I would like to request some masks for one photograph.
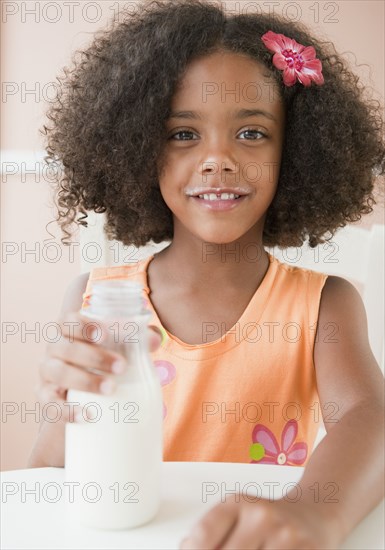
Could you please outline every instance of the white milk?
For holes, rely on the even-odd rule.
[[[68,509],[73,518],[85,525],[105,529],[121,529],[134,527],[149,521],[156,515],[160,504],[163,420],[163,405],[160,381],[149,352],[147,323],[152,313],[143,309],[142,284],[124,280],[112,281],[94,281],[89,311],[81,313],[92,322],[97,321],[109,328],[108,337],[103,345],[118,352],[126,358],[128,367],[125,373],[114,378],[118,385],[116,391],[110,396],[72,390],[68,390],[67,401],[81,403],[84,419],[81,423],[67,423],[65,454],[66,484],[70,484],[66,491]],[[92,420],[87,419],[94,412]]]
[[[111,397],[71,390],[68,393],[67,401],[80,403],[83,407],[84,415],[93,413],[94,422],[66,423],[66,448],[65,457],[66,483],[75,483],[72,497],[67,487],[68,508],[73,518],[85,525],[103,529],[121,529],[134,527],[149,521],[156,515],[160,504],[160,489],[162,454],[162,400],[160,387],[154,378],[154,384],[132,383],[119,385],[115,393]]]

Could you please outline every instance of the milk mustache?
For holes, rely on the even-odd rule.
[[[108,328],[108,340],[102,344],[126,357],[129,366],[124,374],[113,377],[118,387],[110,396],[74,390],[68,390],[67,402],[80,403],[82,410],[82,422],[66,423],[65,465],[67,488],[67,507],[70,517],[74,520],[88,526],[103,529],[127,529],[149,522],[159,510],[161,487],[161,470],[163,451],[163,405],[160,381],[150,357],[148,345],[148,320],[152,313],[142,308],[142,285],[131,281],[95,281],[89,309],[81,312],[87,319],[90,328],[94,325]]]

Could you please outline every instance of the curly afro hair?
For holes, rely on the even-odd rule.
[[[47,111],[47,117],[54,124],[39,131],[47,137],[46,162],[60,167],[55,183],[56,219],[64,235],[62,242],[69,245],[73,224],[86,226],[87,211],[105,212],[105,235],[126,245],[143,246],[152,240],[155,244],[173,239],[173,215],[162,198],[158,181],[159,160],[167,140],[165,125],[174,92],[189,63],[193,58],[218,51],[242,53],[265,65],[272,76],[284,101],[286,120],[284,143],[277,192],[268,210],[263,233],[263,244],[269,247],[301,246],[307,238],[311,248],[330,239],[338,228],[361,219],[362,214],[372,213],[376,180],[382,183],[385,167],[382,108],[379,102],[366,96],[366,89],[329,42],[317,41],[303,25],[269,14],[229,14],[220,6],[200,0],[157,0],[138,4],[137,11],[97,32],[91,45],[87,49],[74,53],[72,70],[65,67],[56,98]],[[272,54],[263,44],[260,37],[269,30],[283,34],[306,46],[313,46],[323,66],[324,85],[305,87],[298,82],[292,88],[283,85],[281,72],[272,65]]]

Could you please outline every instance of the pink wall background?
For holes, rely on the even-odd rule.
[[[59,233],[53,224],[50,229],[56,236],[56,249],[44,247],[50,237],[44,226],[53,218],[50,187],[36,169],[25,175],[25,168],[32,169],[34,163],[28,160],[30,155],[42,149],[42,141],[37,132],[44,119],[43,111],[52,93],[51,83],[64,65],[69,64],[71,53],[91,40],[92,34],[110,18],[117,5],[134,7],[134,2],[106,1],[88,3],[74,2],[73,14],[62,2],[2,2],[1,56],[3,89],[1,108],[1,143],[3,168],[5,161],[16,163],[15,174],[2,176],[1,195],[1,224],[3,248],[8,253],[2,258],[1,311],[3,333],[1,357],[1,396],[4,412],[13,410],[16,414],[2,415],[1,430],[1,469],[5,470],[25,467],[27,458],[38,429],[38,421],[30,414],[26,415],[22,413],[36,407],[34,388],[38,379],[38,365],[45,352],[44,332],[48,323],[56,321],[63,295],[69,281],[80,272],[79,251],[75,251],[72,258],[69,249],[59,247]],[[359,65],[355,70],[375,91],[374,97],[383,101],[384,93],[384,2],[375,1],[304,1],[290,2],[257,2],[264,10],[273,9],[294,19],[298,17],[326,39],[334,42],[338,51],[345,52],[350,61]],[[361,222],[361,226],[370,227],[372,223],[384,223],[384,205],[378,205],[375,211]],[[238,9],[256,2],[226,2],[227,9]],[[36,328],[36,334],[26,334],[24,330]],[[35,256],[24,252],[35,248],[37,252]],[[54,251],[62,256],[55,262]],[[55,337],[53,332],[47,332],[49,338]],[[24,92],[35,89],[34,95]],[[6,156],[4,151],[20,151],[11,153]],[[4,332],[14,329],[14,335]],[[62,8],[55,11],[53,4]],[[82,13],[84,5],[89,7]]]

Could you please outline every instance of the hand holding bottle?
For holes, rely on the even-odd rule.
[[[123,356],[101,345],[104,339],[108,339],[108,327],[103,334],[103,328],[99,333],[100,339],[96,342],[90,328],[90,320],[86,318],[79,312],[64,310],[59,320],[61,338],[57,342],[49,344],[46,349],[46,354],[39,367],[39,382],[35,390],[42,407],[49,403],[56,403],[60,408],[62,413],[59,421],[52,423],[48,422],[42,414],[39,433],[28,461],[28,467],[40,467],[47,466],[64,467],[64,445],[65,423],[74,421],[77,408],[65,406],[68,390],[72,389],[103,394],[113,390],[115,376],[119,374],[121,367],[130,368]],[[161,345],[161,334],[155,326],[149,326],[149,351],[153,352]],[[88,369],[97,369],[97,374]]]
[[[107,394],[112,393],[115,386],[114,375],[123,373],[128,366],[125,357],[103,345],[107,343],[110,336],[108,327],[102,323],[97,323],[97,329],[93,328],[96,324],[79,313],[72,312],[66,315],[60,320],[61,334],[60,340],[47,346],[46,355],[40,366],[40,383],[37,390],[40,402],[45,403],[54,401],[63,406],[69,388],[96,393]],[[149,326],[150,331],[149,346],[149,351],[154,351],[159,347],[161,340],[161,335],[156,327]],[[64,422],[73,420],[68,410],[63,410],[63,418]]]

